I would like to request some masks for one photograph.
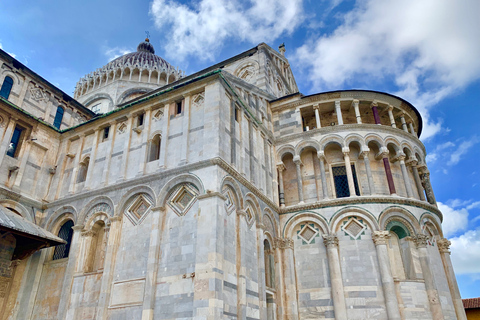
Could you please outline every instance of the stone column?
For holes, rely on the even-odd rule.
[[[417,167],[417,164],[418,162],[416,158],[411,158],[405,163],[409,166],[411,166],[413,173],[415,183],[419,197],[420,200],[425,201],[425,197],[423,187],[421,183],[420,177],[419,174]]]
[[[388,109],[389,120],[390,118],[391,127],[396,128],[396,125],[395,120],[393,114],[393,106],[389,105],[387,111]]]
[[[345,164],[347,177],[349,190],[350,194],[350,197],[355,196],[356,196],[355,186],[353,176],[349,154],[350,151],[348,147],[346,147],[342,149],[342,151],[344,155]]]
[[[96,319],[98,320],[107,319],[108,311],[108,306],[110,299],[111,289],[114,276],[115,260],[119,244],[120,244],[120,238],[122,227],[122,215],[116,215],[116,216],[109,218],[110,222],[110,229],[108,235],[107,246],[105,256],[104,266],[97,309],[96,310]]]
[[[389,151],[385,147],[381,147],[379,154],[375,157],[381,157],[383,160],[388,185],[390,194],[392,195],[396,194],[393,178],[391,171],[390,164],[388,156]]]
[[[413,192],[411,183],[405,163],[405,156],[404,154],[400,154],[397,158],[399,160],[401,168],[403,178],[406,189],[408,199],[409,198],[413,198]]]
[[[30,137],[26,135],[26,139],[24,139],[24,142],[21,150],[18,156],[19,163],[19,167],[20,167],[16,176],[13,185],[13,190],[18,192],[22,192],[21,191],[20,187],[25,170],[27,166],[27,162],[29,158],[31,148],[32,144],[31,135]]]
[[[338,125],[343,125],[343,120],[341,108],[340,101],[335,101],[335,108],[337,115]]]
[[[424,187],[427,200],[430,204],[435,205],[436,205],[436,201],[432,186],[431,187],[430,178],[430,174],[428,170],[425,165],[425,167],[422,167],[423,171],[422,176],[421,174],[422,186]]]
[[[146,275],[145,286],[142,315],[142,320],[152,320],[154,315],[155,295],[157,279],[159,260],[160,255],[161,235],[162,225],[165,218],[165,212],[164,208],[156,207],[151,209],[152,221],[152,230],[150,236],[149,246],[148,250],[147,271]]]
[[[444,320],[443,312],[441,306],[437,289],[435,285],[434,280],[428,261],[427,243],[428,237],[421,234],[414,237],[413,239],[417,247],[418,254],[420,262],[428,298],[432,314],[432,318],[436,320]]]
[[[378,105],[376,101],[373,101],[371,105],[372,110],[374,118],[375,124],[380,125],[381,125],[380,117],[378,111]]]
[[[67,311],[69,307],[71,292],[73,281],[73,275],[75,271],[76,267],[80,243],[79,239],[81,231],[84,226],[80,225],[72,227],[73,233],[70,250],[68,257],[68,262],[66,267],[63,281],[58,309],[57,319],[59,320],[68,319]]]
[[[128,116],[126,132],[129,138],[125,139],[123,151],[122,156],[121,171],[120,175],[119,180],[123,180],[127,179],[128,171],[128,162],[129,158],[130,146],[132,138],[132,133],[133,117],[130,113]]]
[[[86,135],[81,135],[75,159],[73,167],[73,169],[70,181],[69,192],[71,194],[75,192],[75,187],[77,178],[77,174],[79,169],[79,164],[81,160],[83,147],[85,136]]]
[[[375,187],[373,177],[371,170],[369,156],[370,149],[368,147],[363,149],[361,154],[363,158],[365,166],[369,188],[370,194],[371,195],[375,194]]]
[[[410,133],[414,135],[416,134],[413,126],[413,122],[410,122],[408,123],[409,127]]]
[[[147,159],[147,155],[149,151],[149,145],[148,141],[150,141],[150,134],[151,112],[151,108],[149,108],[145,111],[143,119],[143,131],[142,131],[140,155],[137,160],[139,165],[138,170],[137,176],[142,176],[144,173]]]
[[[301,166],[302,164],[299,156],[295,156],[293,160],[296,166],[297,181],[298,193],[299,199],[299,203],[304,203],[303,188],[303,184],[301,172]]]
[[[320,167],[321,180],[322,184],[323,199],[328,199],[328,192],[325,167],[324,160],[325,162],[325,156],[323,151],[316,152],[319,159]]]
[[[408,133],[408,130],[405,118],[405,113],[402,113],[400,117],[402,128],[404,131]]]
[[[286,304],[285,307],[285,311],[286,319],[290,319],[294,320],[299,318],[298,311],[297,291],[296,286],[296,281],[295,264],[293,246],[294,245],[293,240],[284,238],[275,238],[275,247],[281,249],[283,254],[283,258],[284,274],[285,300]]]
[[[355,99],[352,101],[352,105],[353,105],[356,117],[356,120],[358,124],[362,124],[361,116],[359,110],[359,100]]]
[[[94,135],[91,149],[91,154],[89,163],[85,182],[84,187],[85,190],[89,190],[91,187],[93,176],[93,172],[94,170],[97,151],[98,146],[99,134],[101,130],[102,129],[96,128],[94,131]]]
[[[462,300],[451,261],[449,247],[452,244],[447,239],[443,238],[439,240],[438,239],[437,243],[446,275],[456,314],[458,320],[465,320],[467,319],[464,307],[463,306]]]
[[[376,247],[377,257],[379,266],[386,306],[388,318],[390,320],[399,320],[401,319],[399,307],[396,292],[394,281],[392,274],[391,269],[387,247],[387,243],[389,236],[389,231],[375,231],[372,235],[372,239]]]
[[[321,124],[319,112],[319,105],[317,104],[313,106],[313,107],[315,114],[316,124],[316,128],[321,128]]]
[[[13,133],[15,128],[16,122],[18,119],[11,117],[10,117],[8,125],[5,131],[4,132],[2,140],[0,146],[0,166],[2,163],[5,156],[6,158],[6,153],[11,141]]]
[[[347,315],[346,306],[342,276],[339,256],[338,249],[338,238],[334,235],[328,235],[324,234],[323,239],[325,245],[327,249],[327,254],[331,284],[331,291],[333,303],[334,311],[334,315],[336,320],[347,320]]]
[[[281,164],[277,164],[278,175],[279,179],[279,198],[280,206],[283,207],[285,206],[284,186],[283,179],[283,172],[285,169],[285,167],[283,163],[279,163]]]
[[[259,309],[259,319],[267,319],[267,310],[266,287],[266,282],[265,277],[266,277],[265,254],[264,250],[265,230],[265,226],[262,222],[257,222],[256,225],[257,250],[257,254],[258,272],[258,279]]]

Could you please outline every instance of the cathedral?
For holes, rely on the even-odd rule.
[[[132,52],[117,58],[78,80],[73,98],[0,49],[0,320],[71,320],[236,319],[246,320],[367,319],[466,319],[449,252],[450,242],[442,236],[442,215],[437,206],[425,160],[426,150],[420,139],[422,119],[416,108],[404,99],[388,93],[365,90],[342,90],[306,95],[300,93],[282,44],[276,51],[264,43],[189,76],[154,53],[154,47],[147,38]]]

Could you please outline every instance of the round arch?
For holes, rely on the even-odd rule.
[[[320,146],[320,145],[317,141],[313,140],[303,140],[305,141],[301,141],[295,148],[295,152],[294,156],[296,155],[300,156],[303,151],[308,148],[313,148],[317,152],[321,151]]]
[[[283,229],[283,237],[286,238],[292,239],[294,235],[294,231],[296,227],[301,223],[312,222],[319,226],[322,234],[329,234],[330,232],[328,225],[328,223],[325,218],[318,214],[313,212],[303,212],[295,215],[290,218],[285,225]]]
[[[186,174],[181,174],[169,180],[162,188],[159,193],[157,200],[157,205],[163,207],[166,205],[166,202],[171,190],[177,185],[183,183],[190,183],[194,185],[197,189],[199,191],[199,195],[204,194],[205,192],[203,183],[200,178],[195,175],[188,173],[184,173]]]
[[[63,206],[57,209],[47,220],[44,225],[44,228],[54,234],[57,234],[61,225],[62,225],[68,220],[72,220],[75,226],[76,225],[78,215],[76,210],[73,206],[67,205],[68,206]]]
[[[4,199],[0,200],[0,205],[8,209],[10,209],[14,211],[19,213],[22,217],[31,222],[34,222],[33,213],[28,211],[24,206],[17,202],[13,200],[9,199]]]
[[[225,189],[226,188],[230,188],[232,191],[234,199],[233,200],[237,209],[243,208],[244,204],[243,198],[240,187],[235,179],[231,176],[228,175],[223,178],[221,185],[221,187],[222,193]]]
[[[359,207],[350,206],[341,209],[334,213],[330,220],[330,228],[332,233],[336,232],[339,226],[340,221],[349,216],[356,216],[362,218],[368,225],[371,231],[378,231],[379,227],[378,223],[374,215],[368,211],[364,209]]]
[[[120,201],[115,207],[115,216],[120,216],[126,208],[126,206],[132,197],[138,194],[146,194],[149,196],[150,200],[154,202],[152,205],[155,207],[156,205],[155,201],[156,197],[154,190],[149,186],[145,185],[141,185],[132,188],[127,191],[122,197]]]
[[[291,154],[293,158],[294,157],[296,153],[295,154],[295,149],[293,146],[289,145],[282,145],[277,151],[277,157],[278,161],[276,162],[281,162],[284,156],[288,154]]]
[[[112,200],[106,196],[97,196],[88,202],[81,211],[78,218],[78,224],[85,224],[85,222],[91,215],[101,211],[111,216],[115,215],[114,214],[114,204]]]

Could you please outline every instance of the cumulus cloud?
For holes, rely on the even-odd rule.
[[[467,228],[468,224],[468,219],[469,213],[466,208],[456,208],[440,202],[437,202],[438,207],[443,214],[444,220],[442,225],[443,227],[443,232],[444,236],[448,238],[448,237],[452,236],[456,233],[463,231]]]
[[[388,81],[395,83],[398,89],[395,93],[411,102],[422,112],[425,122],[422,138],[427,139],[442,130],[441,123],[432,121],[429,117],[428,109],[447,96],[463,88],[480,77],[480,21],[477,16],[480,11],[480,2],[476,0],[451,1],[447,0],[397,0],[393,1],[373,0],[359,0],[352,11],[345,15],[343,23],[332,33],[311,39],[297,50],[294,60],[308,70],[309,78],[313,83],[316,90],[335,89],[346,86],[350,83],[366,83]]]
[[[462,142],[455,151],[451,153],[449,161],[446,163],[449,165],[453,165],[457,164],[468,151],[473,146],[480,141],[478,137],[474,135],[471,139]]]
[[[107,57],[108,61],[111,61],[123,55],[135,51],[132,49],[123,47],[119,47],[109,48],[107,47],[104,51],[104,55]]]
[[[167,42],[165,46],[167,55],[182,61],[191,55],[204,60],[211,60],[215,57],[215,53],[221,48],[226,40],[243,41],[254,43],[273,41],[283,34],[290,34],[302,21],[302,6],[303,0],[203,0],[192,2],[188,5],[171,0],[153,0],[151,5],[150,12],[154,19],[156,27],[167,35]]]
[[[454,238],[450,239],[451,243],[451,257],[454,267],[456,274],[471,274],[480,273],[480,227],[474,230],[470,230],[459,236]]]

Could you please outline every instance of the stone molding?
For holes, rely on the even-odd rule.
[[[374,231],[372,235],[372,239],[375,245],[375,246],[382,245],[386,245],[389,238],[390,238],[389,231]]]
[[[324,244],[327,248],[337,248],[338,246],[339,241],[337,236],[336,235],[324,234],[322,235]]]
[[[437,240],[437,242],[438,248],[441,253],[450,253],[449,248],[451,244],[451,243],[448,239],[444,238]]]
[[[280,238],[276,237],[278,238],[274,238],[274,242],[273,247],[276,248],[284,250],[287,249],[293,249],[294,247],[294,242],[292,239],[284,238]]]
[[[429,237],[425,235],[421,234],[420,234],[413,237],[412,237],[415,244],[416,244],[417,248],[426,248],[426,247],[428,243]]]

